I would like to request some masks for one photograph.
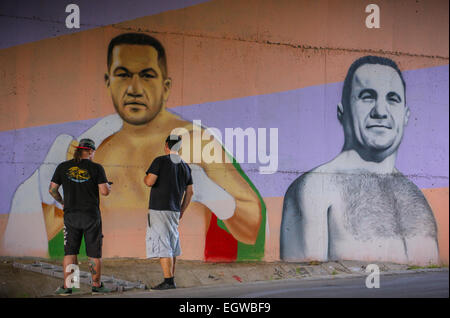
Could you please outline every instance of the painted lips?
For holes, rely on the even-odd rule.
[[[371,125],[367,125],[366,128],[377,128],[392,129],[392,127],[387,125],[379,124],[369,124]]]
[[[139,107],[143,107],[147,108],[147,105],[143,103],[137,102],[127,102],[123,104],[126,106]]]

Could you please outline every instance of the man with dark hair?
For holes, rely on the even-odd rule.
[[[146,173],[144,180],[145,185],[152,187],[150,195],[147,234],[147,258],[159,258],[164,277],[164,281],[151,289],[160,290],[176,288],[174,280],[176,257],[181,254],[178,229],[179,221],[182,217],[191,200],[193,193],[191,170],[187,164],[182,160],[178,153],[181,146],[181,136],[171,135],[166,138],[164,150],[166,155],[158,157],[152,162]]]
[[[111,40],[108,46],[107,59],[107,66],[109,71],[113,62],[113,50],[116,46],[123,45],[147,45],[153,47],[157,51],[158,61],[159,66],[160,66],[163,78],[167,78],[168,76],[167,60],[165,50],[161,43],[156,39],[146,34],[142,33],[126,33],[117,36]]]
[[[119,115],[127,124],[135,126],[144,126],[149,123],[161,112],[163,104],[168,98],[172,83],[168,76],[165,50],[159,41],[154,38],[142,33],[127,33],[115,37],[110,43],[108,47],[108,56],[107,61],[108,71],[105,75],[105,82],[110,91],[114,107]]]
[[[102,165],[92,162],[96,150],[94,141],[86,138],[81,140],[74,154],[74,158],[59,164],[55,171],[50,184],[49,192],[52,197],[63,206],[64,214],[64,258],[63,262],[64,276],[64,285],[56,290],[56,294],[63,295],[68,295],[72,293],[72,286],[67,286],[67,280],[69,273],[66,269],[71,264],[76,264],[83,235],[86,243],[86,253],[89,258],[89,267],[92,277],[92,293],[102,293],[111,292],[101,282],[102,230],[101,215],[99,207],[99,192],[105,196],[109,195],[111,188]],[[58,190],[62,184],[64,195],[64,200]]]
[[[349,69],[344,84],[341,103],[337,107],[338,118],[344,129],[345,142],[341,153],[334,159],[302,175],[291,184],[284,199],[280,238],[280,258],[284,260],[337,260],[390,261],[400,263],[427,264],[438,262],[437,228],[433,213],[422,192],[395,167],[397,154],[409,117],[410,111],[405,102],[406,92],[405,82],[401,73],[395,62],[387,58],[372,56],[366,56],[355,61]]]

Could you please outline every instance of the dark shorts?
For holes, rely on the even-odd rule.
[[[85,240],[86,250],[86,256],[93,258],[102,258],[102,243],[103,239],[101,218],[81,213],[73,212],[64,215],[64,249],[65,255],[78,255],[79,253],[83,235]]]

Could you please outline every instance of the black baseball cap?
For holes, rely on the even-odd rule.
[[[78,146],[75,148],[84,149],[88,149],[96,150],[95,146],[95,142],[93,140],[86,138],[85,139],[81,139]]]
[[[175,143],[176,143],[182,140],[182,137],[178,135],[172,135],[174,134],[170,135],[166,138],[165,142],[167,142],[171,141]]]

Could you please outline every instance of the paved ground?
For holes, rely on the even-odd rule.
[[[151,291],[131,292],[119,294],[116,293],[99,297],[165,298],[283,298],[449,298],[449,271],[440,272],[426,272],[382,275],[380,281],[380,288],[368,289],[365,284],[365,277],[334,277],[326,279],[315,278],[311,279],[295,279],[276,281],[247,283],[228,285],[194,287],[163,291]]]
[[[196,297],[182,293],[190,292],[189,288],[214,287],[203,289],[207,293],[200,297],[244,297],[243,294],[232,294],[238,289],[244,291],[248,283],[269,282],[268,289],[263,291],[268,294],[254,297],[291,297],[282,293],[277,296],[278,291],[288,288],[293,289],[295,297],[306,297],[302,292],[303,284],[309,284],[318,279],[336,283],[340,278],[354,279],[355,289],[358,284],[365,288],[364,281],[367,275],[366,270],[367,262],[345,261],[321,263],[316,262],[308,263],[284,263],[280,262],[268,263],[206,263],[199,261],[182,261],[177,261],[177,272],[175,280],[179,288],[175,291],[176,297]],[[0,297],[43,297],[52,296],[54,289],[62,284],[62,279],[13,267],[13,263],[30,264],[39,260],[32,258],[9,258],[1,257],[0,262]],[[154,286],[162,280],[162,274],[158,261],[152,260],[128,259],[104,259],[102,275],[112,276],[132,282],[141,282],[149,286]],[[395,275],[437,271],[447,273],[447,298],[448,296],[448,268],[420,268],[397,264],[385,263],[378,264],[382,276],[381,284],[388,284],[392,280],[388,276]],[[89,285],[81,284],[81,291],[72,297],[82,297],[89,294],[90,289]],[[230,288],[231,296],[218,296],[212,291],[216,290]],[[127,297],[143,290],[132,290],[121,293],[114,293],[113,296]],[[86,260],[81,260],[80,270],[88,271]],[[278,290],[276,286],[281,280],[286,281],[286,286]],[[61,265],[61,261],[40,260],[47,263]],[[159,297],[173,297],[168,294],[164,294]],[[249,289],[248,294],[256,292]],[[430,279],[430,291],[433,285]],[[393,289],[396,283],[392,281]],[[148,293],[149,298],[154,295]],[[199,290],[199,295],[204,291]],[[412,277],[409,282],[413,283]]]

